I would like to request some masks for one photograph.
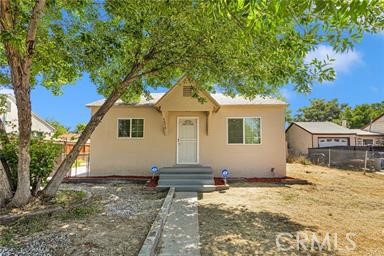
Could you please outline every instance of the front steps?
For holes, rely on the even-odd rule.
[[[187,191],[204,192],[208,192],[215,191],[216,187],[214,184],[213,173],[212,168],[208,167],[198,166],[176,166],[174,167],[170,167],[160,168],[159,172],[160,174],[157,188],[164,188],[175,187],[175,191]]]

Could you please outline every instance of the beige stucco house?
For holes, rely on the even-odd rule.
[[[286,135],[288,152],[292,154],[308,154],[308,148],[332,147],[335,146],[371,146],[383,145],[384,132],[371,131],[363,129],[350,129],[331,122],[293,122],[286,130]]]
[[[219,175],[220,171],[225,168],[230,170],[232,177],[282,177],[286,175],[286,167],[285,160],[286,154],[284,126],[286,103],[270,98],[258,97],[252,100],[247,100],[238,96],[233,98],[220,94],[210,94],[204,91],[198,94],[204,99],[203,103],[192,97],[192,88],[194,84],[187,78],[183,76],[167,93],[152,93],[150,100],[142,97],[139,103],[131,104],[126,104],[121,101],[117,102],[106,115],[91,137],[92,145],[91,150],[90,175],[95,176],[120,175],[150,175],[151,166],[155,165],[159,168],[177,166],[193,166],[198,165],[212,167],[215,176]],[[105,100],[100,100],[87,105],[94,114]]]

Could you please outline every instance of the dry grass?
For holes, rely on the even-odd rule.
[[[232,184],[230,189],[224,193],[216,192],[202,195],[199,207],[199,216],[202,247],[202,255],[294,255],[309,254],[302,247],[298,250],[292,249],[286,252],[279,251],[276,245],[276,235],[281,232],[288,232],[294,235],[302,231],[301,238],[304,239],[304,233],[310,236],[314,233],[321,241],[328,232],[331,238],[331,249],[323,248],[323,252],[327,255],[384,255],[384,175],[374,174],[365,175],[360,172],[346,171],[310,165],[288,164],[288,176],[308,180],[313,185],[286,185],[251,183],[242,183]],[[345,246],[352,246],[346,238],[346,233],[353,233],[352,239],[356,244],[356,249],[352,251],[347,251]],[[284,246],[292,245],[296,247],[296,237],[285,237]],[[337,251],[334,241],[336,232],[338,237]],[[312,254],[319,255],[319,247]],[[310,249],[310,241],[304,244]]]

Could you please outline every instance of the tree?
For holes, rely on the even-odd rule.
[[[77,124],[75,128],[74,133],[82,133],[84,130],[86,126],[86,123],[81,123]]]
[[[383,102],[370,104],[365,104],[357,105],[353,108],[350,107],[346,109],[343,115],[343,119],[347,120],[348,126],[351,128],[361,128],[367,125],[375,118],[383,114],[384,112],[384,100]]]
[[[48,123],[55,128],[55,132],[53,136],[54,137],[56,138],[63,134],[67,133],[69,132],[69,128],[64,126],[64,125],[59,122],[55,120],[51,119],[52,120],[48,120]]]
[[[314,81],[332,80],[335,74],[329,63],[315,59],[308,63],[304,62],[304,57],[319,44],[328,43],[338,51],[345,51],[361,38],[364,32],[376,32],[383,27],[383,3],[378,1],[367,2],[325,1],[238,1],[205,2],[201,1],[184,2],[180,1],[109,1],[103,5],[105,16],[91,26],[90,30],[81,35],[83,44],[79,45],[86,55],[82,62],[98,87],[98,91],[106,96],[106,100],[91,118],[73,149],[62,163],[44,191],[46,197],[54,196],[60,183],[80,152],[81,145],[85,143],[107,112],[119,98],[129,102],[141,94],[147,94],[149,87],[170,86],[174,80],[182,74],[186,74],[200,85],[199,90],[213,90],[213,84],[219,85],[224,92],[230,95],[238,93],[250,98],[258,94],[264,95],[273,93],[282,86],[290,82],[296,85],[296,89],[301,92],[309,91]]]
[[[288,82],[294,84],[299,92],[309,91],[313,82],[333,79],[335,74],[326,61],[313,60],[309,63],[304,62],[304,57],[319,44],[328,43],[340,51],[348,50],[365,32],[376,32],[383,27],[383,3],[378,1],[363,2],[355,1],[346,2],[342,1],[255,1],[208,1],[108,1],[104,2],[78,1],[50,1],[45,6],[45,0],[27,1],[17,0],[13,1],[3,0],[0,5],[1,34],[0,63],[5,68],[0,70],[2,83],[10,82],[15,92],[19,115],[18,187],[12,203],[17,206],[25,204],[30,196],[29,185],[29,147],[31,130],[30,97],[31,86],[39,82],[58,94],[61,85],[69,83],[78,77],[82,69],[86,69],[98,87],[98,91],[106,96],[105,102],[92,117],[71,152],[62,163],[46,188],[44,194],[52,197],[80,151],[81,145],[85,143],[107,112],[119,98],[129,102],[148,92],[149,87],[170,86],[175,79],[185,73],[200,84],[199,90],[213,90],[213,84],[218,84],[229,96],[238,93],[250,98],[273,93]],[[96,5],[97,11],[92,11]]]
[[[285,122],[289,124],[290,123],[294,121],[294,119],[292,115],[292,111],[289,107],[289,105],[286,109],[285,114]]]
[[[347,107],[347,104],[340,104],[337,99],[332,99],[334,100],[327,101],[323,99],[311,99],[309,106],[304,107],[300,108],[295,116],[295,121],[302,121],[309,122],[307,121],[317,122],[321,122],[328,121],[336,123],[341,124],[344,111]]]
[[[73,51],[75,43],[71,43],[72,36],[76,34],[87,25],[83,18],[87,12],[81,11],[88,6],[86,1],[49,1],[47,5],[45,0],[28,1],[24,0],[1,0],[0,5],[0,34],[1,38],[0,53],[0,84],[13,87],[18,111],[18,179],[16,192],[11,202],[12,206],[21,206],[27,203],[31,195],[30,186],[30,156],[29,152],[31,133],[31,113],[30,90],[38,82],[56,94],[60,93],[60,86],[74,81],[80,74],[79,66],[73,65],[75,56]]]

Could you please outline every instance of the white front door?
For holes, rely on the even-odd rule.
[[[199,134],[198,129],[199,125],[199,121],[198,117],[178,117],[177,120],[177,164],[198,164],[199,160],[198,150],[199,144]]]

